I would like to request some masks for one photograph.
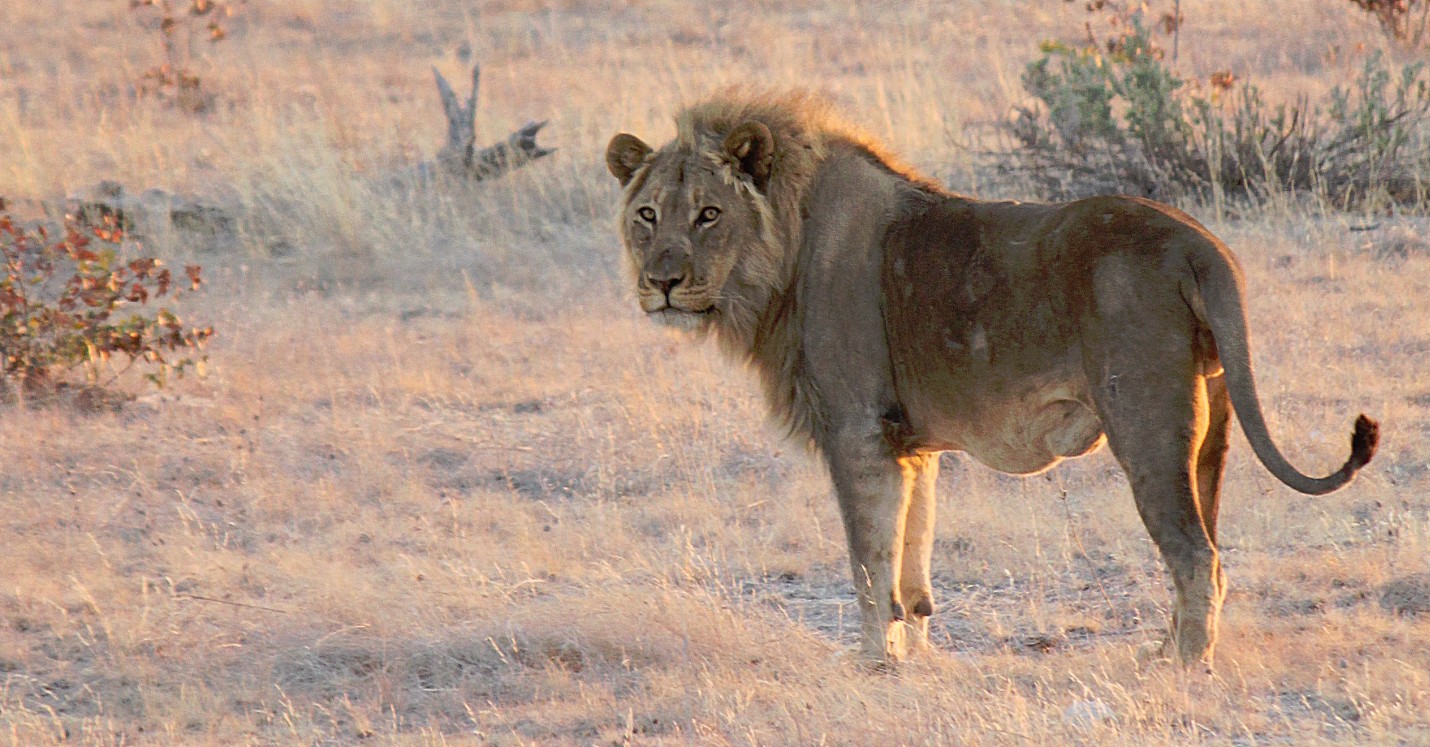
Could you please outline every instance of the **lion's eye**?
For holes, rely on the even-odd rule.
[[[641,219],[653,224],[656,220],[656,213],[653,208],[647,206],[640,208],[637,212],[637,214]]]
[[[699,214],[696,220],[696,225],[707,225],[712,223],[717,220],[721,212],[719,208],[711,206],[703,209]]]

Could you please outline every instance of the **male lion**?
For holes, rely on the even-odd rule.
[[[1141,517],[1169,567],[1177,594],[1169,642],[1184,663],[1211,663],[1226,584],[1216,545],[1216,524],[1230,413],[1234,409],[1257,456],[1273,475],[1300,493],[1323,494],[1346,485],[1375,452],[1379,426],[1363,415],[1356,421],[1349,460],[1333,475],[1312,479],[1289,465],[1271,440],[1254,390],[1242,276],[1230,249],[1191,217],[1173,207],[1134,197],[1097,197],[1060,204],[987,203],[947,191],[897,162],[808,93],[752,94],[731,91],[678,113],[676,139],[657,151],[630,134],[617,134],[607,147],[607,166],[623,187],[619,227],[642,309],[662,322],[714,334],[725,351],[757,370],[774,413],[821,452],[829,466],[844,521],[861,612],[862,651],[881,662],[927,647],[928,618],[933,612],[930,565],[938,452],[959,449],[999,471],[1029,475],[1108,443],[1128,476]]]

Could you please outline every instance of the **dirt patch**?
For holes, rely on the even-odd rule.
[[[1307,717],[1316,718],[1332,723],[1346,724],[1358,721],[1362,718],[1361,709],[1354,701],[1344,697],[1326,696],[1313,692],[1285,692],[1273,697],[1273,711],[1300,722]]]
[[[469,452],[446,448],[433,448],[419,455],[416,459],[419,463],[433,468],[445,470],[453,470],[461,468],[470,460]]]
[[[1101,646],[1145,630],[1136,618],[1124,624],[1116,613],[1095,602],[1086,606],[1069,603],[1057,589],[1037,591],[1014,584],[991,586],[973,583],[956,583],[935,578],[936,612],[930,620],[930,640],[939,649],[963,654],[1036,653]],[[853,646],[859,641],[859,614],[852,584],[834,570],[806,576],[789,572],[743,582],[741,591],[762,603],[774,608],[793,620],[842,645]],[[1068,623],[1035,628],[1007,628],[992,621],[1008,618],[1013,609],[1030,603],[1036,593],[1036,603],[1045,609],[1058,609]],[[1110,618],[1106,624],[1094,620],[1098,617]]]

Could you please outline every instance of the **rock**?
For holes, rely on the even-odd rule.
[[[64,199],[64,211],[90,223],[101,224],[108,218],[112,218],[117,226],[128,232],[149,236],[172,229],[177,229],[195,233],[217,234],[228,233],[233,230],[233,218],[223,208],[194,199],[183,197],[159,188],[150,188],[136,195],[116,181],[106,180],[78,190]]]
[[[1100,724],[1114,721],[1117,715],[1113,709],[1098,699],[1077,700],[1065,709],[1063,715],[1064,723],[1080,729],[1088,729]]]

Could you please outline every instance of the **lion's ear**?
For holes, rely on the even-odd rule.
[[[616,177],[623,187],[628,184],[635,173],[642,165],[647,155],[651,153],[652,148],[636,136],[625,133],[620,133],[612,138],[606,151],[606,163],[611,174]]]
[[[755,187],[762,192],[766,190],[772,169],[774,152],[774,137],[766,125],[756,121],[747,121],[738,127],[725,139],[723,147],[726,153],[737,161],[742,171],[749,175]]]

